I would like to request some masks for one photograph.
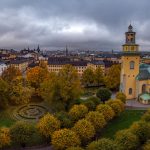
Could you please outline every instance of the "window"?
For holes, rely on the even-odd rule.
[[[129,95],[132,95],[132,88],[129,88]]]
[[[142,93],[145,93],[146,91],[146,85],[144,83],[142,86]]]
[[[131,61],[130,64],[130,69],[134,69],[135,62],[133,61]]]

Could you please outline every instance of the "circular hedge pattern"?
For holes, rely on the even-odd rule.
[[[29,105],[24,105],[20,107],[15,110],[13,116],[14,114],[14,119],[20,120],[35,121],[42,117],[47,111],[48,113],[48,109],[46,107],[39,104],[27,104]]]

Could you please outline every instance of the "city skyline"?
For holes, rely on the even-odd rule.
[[[35,49],[38,43],[42,49],[53,50],[60,49],[64,49],[66,44],[67,44],[70,49],[110,50],[112,49],[117,50],[122,50],[121,45],[123,44],[124,40],[123,32],[126,31],[127,27],[130,23],[133,25],[134,29],[137,33],[137,41],[141,46],[141,50],[150,50],[150,38],[148,29],[150,25],[149,14],[150,14],[149,6],[148,8],[150,2],[148,0],[144,0],[140,2],[135,0],[129,1],[118,0],[114,1],[102,0],[93,0],[95,1],[85,0],[80,1],[78,0],[70,0],[69,2],[66,0],[57,1],[51,0],[42,0],[44,1],[36,0],[29,1],[17,0],[2,0],[0,3],[1,12],[0,13],[0,18],[1,22],[0,27],[0,48],[11,48],[21,50],[19,49],[30,47]]]

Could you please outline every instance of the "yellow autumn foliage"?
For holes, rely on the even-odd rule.
[[[85,117],[85,116],[88,112],[88,109],[85,105],[81,104],[79,105],[75,105],[70,109],[69,114],[69,115],[72,119],[72,120],[76,121]]]
[[[52,115],[48,113],[49,114],[47,114],[42,118],[41,118],[37,124],[37,127],[40,133],[44,136],[48,138],[49,137],[53,134],[53,132],[59,129],[60,129],[60,121]]]
[[[9,130],[9,128],[2,127],[1,129],[0,127],[0,148],[4,147],[5,146],[10,144],[11,140]]]
[[[116,143],[118,143],[121,147],[122,150],[130,150],[137,149],[139,145],[139,140],[137,136],[131,132],[129,132],[131,131],[126,129],[124,130],[118,131],[116,134],[115,139]]]
[[[115,116],[119,116],[122,111],[121,105],[115,100],[109,99],[111,100],[109,100],[105,103],[110,106],[114,111],[115,112]]]
[[[144,145],[142,148],[142,150],[150,150],[150,140],[148,140]]]
[[[95,129],[91,122],[90,122],[85,119],[82,119],[80,120],[76,123],[75,124],[73,128],[71,129],[74,131],[78,134],[82,141],[86,141],[92,138],[93,136],[94,138],[95,133]]]
[[[79,146],[81,143],[79,138],[77,134],[73,131],[69,129],[68,129],[64,128],[66,129],[61,129],[57,131],[56,131],[52,134],[51,141],[51,142],[55,149],[63,150],[67,148],[72,147]]]
[[[96,111],[97,111],[103,114],[106,121],[108,121],[112,119],[113,119],[113,118],[115,114],[113,110],[109,105],[105,104],[101,104],[97,106]]]
[[[86,115],[85,119],[92,123],[93,127],[94,125],[95,130],[99,130],[103,128],[106,124],[106,122],[103,114],[96,111],[92,111],[90,112]]]

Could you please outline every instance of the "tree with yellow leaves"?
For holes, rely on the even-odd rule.
[[[51,138],[50,137],[53,133],[55,131],[59,129],[60,129],[60,121],[52,115],[48,113],[49,114],[47,114],[43,117],[41,118],[37,124],[37,128],[41,134],[47,138]]]
[[[13,66],[9,66],[8,68],[3,71],[2,75],[2,79],[9,83],[9,84],[15,79],[19,76],[21,76],[21,74],[20,70],[16,68]]]
[[[77,133],[78,136],[79,134],[79,136],[83,142],[86,141],[87,141],[93,137],[94,137],[95,133],[95,129],[91,122],[90,122],[85,119],[83,119],[79,120],[79,121],[75,123],[74,127],[71,129]]]
[[[91,111],[86,115],[85,119],[91,122],[95,129],[97,131],[101,130],[106,124],[106,122],[103,114],[96,111]]]
[[[109,105],[105,104],[99,104],[96,109],[97,112],[98,110],[98,112],[103,114],[106,121],[108,121],[112,119],[114,119],[112,118],[116,115],[115,114],[113,110]]]
[[[112,89],[119,89],[120,81],[120,77],[121,69],[120,65],[113,65],[109,70],[104,80],[106,81],[104,81],[107,88]]]
[[[26,77],[28,82],[29,82],[30,85],[36,89],[38,89],[39,88],[41,83],[45,80],[46,80],[48,75],[48,71],[47,70],[42,68],[38,66],[37,66],[33,68],[28,70],[27,71]]]
[[[79,98],[82,92],[82,90],[80,80],[77,72],[75,68],[71,65],[65,65],[59,73],[58,78],[59,76],[60,86],[60,90],[61,96],[65,106],[65,108],[67,111],[71,103],[75,100]]]
[[[55,149],[63,150],[70,147],[74,146],[78,146],[82,143],[81,142],[78,135],[73,131],[69,129],[62,129],[57,131],[56,131],[52,134],[51,141],[51,142]]]
[[[2,127],[1,129],[0,127],[0,148],[2,148],[8,145],[10,145],[11,141],[9,130],[9,128]]]
[[[99,65],[94,72],[94,83],[99,86],[104,84],[104,74],[102,69]]]
[[[73,121],[78,121],[80,119],[84,118],[87,113],[88,113],[88,109],[85,105],[81,104],[79,105],[73,105],[73,106],[69,111],[69,115]]]
[[[91,68],[87,68],[83,73],[82,78],[82,83],[83,85],[88,87],[89,86],[93,84],[94,82],[94,73],[92,69]]]

